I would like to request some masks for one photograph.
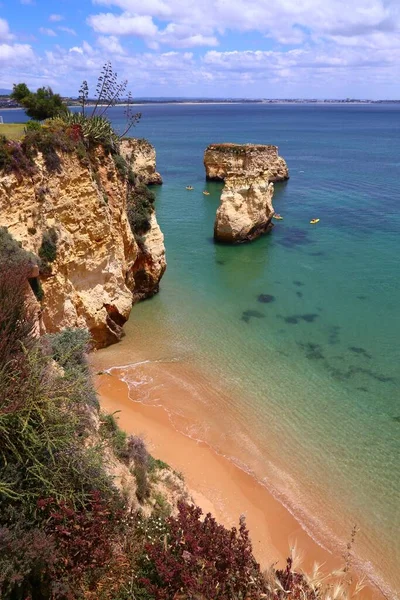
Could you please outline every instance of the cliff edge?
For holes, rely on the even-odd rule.
[[[160,185],[163,183],[161,175],[156,170],[156,152],[154,147],[145,139],[130,138],[122,141],[120,147],[120,152],[130,166],[137,177],[146,185]]]
[[[128,318],[134,302],[157,293],[166,265],[163,235],[157,223],[151,197],[140,176],[136,176],[120,154],[107,153],[101,145],[89,151],[57,151],[57,159],[50,169],[49,156],[39,151],[35,156],[33,167],[25,170],[6,168],[0,169],[0,223],[22,246],[40,257],[40,273],[41,331],[55,332],[67,327],[88,328],[98,348],[117,342],[123,335],[122,327]],[[149,143],[144,161],[149,166]],[[155,173],[155,150],[151,153]],[[139,155],[136,149],[136,164]]]

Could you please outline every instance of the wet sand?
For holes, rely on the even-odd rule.
[[[240,515],[244,513],[250,533],[255,556],[264,569],[274,563],[278,563],[278,567],[283,567],[291,548],[295,543],[305,558],[302,565],[305,570],[310,570],[314,562],[323,563],[326,571],[336,569],[343,565],[343,558],[332,554],[317,544],[305,531],[291,514],[264,486],[225,457],[220,455],[206,443],[198,441],[179,431],[172,422],[168,413],[162,406],[144,404],[132,400],[129,396],[128,386],[114,373],[107,373],[97,376],[96,383],[101,405],[104,410],[111,413],[118,411],[119,424],[127,432],[143,436],[152,455],[168,463],[174,469],[182,473],[194,500],[206,512],[212,512],[218,521],[229,527],[237,525]],[[377,599],[383,596],[369,588],[364,590],[359,597],[365,599]]]

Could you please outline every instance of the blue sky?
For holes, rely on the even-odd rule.
[[[82,80],[87,79],[92,89],[102,66],[109,59],[121,78],[127,78],[134,96],[172,96],[296,98],[400,98],[400,0],[270,0],[57,0],[0,0],[0,88],[11,88],[13,83],[24,81],[32,88],[47,85],[64,94],[76,95]]]

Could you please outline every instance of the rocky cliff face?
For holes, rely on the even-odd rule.
[[[100,148],[93,153],[89,164],[88,159],[80,160],[75,153],[61,155],[61,169],[49,174],[39,153],[36,162],[38,166],[34,175],[0,174],[0,226],[6,226],[14,238],[21,243],[23,248],[38,254],[45,238],[50,233],[56,237],[56,256],[40,276],[44,294],[41,304],[41,321],[46,332],[54,332],[66,327],[88,327],[98,348],[119,341],[122,335],[122,327],[128,318],[134,301],[151,295],[158,291],[159,281],[166,267],[163,237],[156,220],[155,213],[151,215],[149,231],[137,241],[131,230],[126,213],[127,181],[117,169],[112,158]],[[150,160],[146,153],[143,163],[148,165]]]
[[[122,141],[120,149],[121,154],[125,158],[135,174],[139,177],[141,181],[147,185],[158,185],[162,184],[162,177],[156,170],[156,154],[155,149],[146,139],[140,139],[133,138]]]
[[[278,147],[270,145],[244,144],[227,144],[212,144],[207,147],[204,156],[204,163],[206,171],[206,178],[212,180],[225,180],[228,174],[239,174],[244,172],[248,176],[257,175],[263,172],[269,171],[270,181],[275,182],[287,180],[289,176],[288,168],[284,159],[278,155]]]
[[[273,190],[273,185],[269,180],[269,171],[255,176],[249,176],[245,173],[226,176],[225,184],[221,197],[221,202],[216,214],[214,229],[214,238],[219,241],[229,243],[243,242],[252,240],[269,230],[272,226],[271,221],[274,211],[272,204]]]

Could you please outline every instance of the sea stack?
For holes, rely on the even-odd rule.
[[[209,180],[224,180],[229,173],[240,173],[244,172],[247,176],[254,175],[258,175],[263,172],[269,171],[269,181],[275,182],[284,181],[289,179],[289,172],[285,160],[278,153],[278,147],[273,145],[222,143],[224,144],[212,144],[207,147],[204,156],[204,163],[206,171],[206,178]]]
[[[221,197],[221,202],[216,214],[214,229],[214,238],[220,242],[231,243],[250,241],[258,237],[269,230],[272,226],[271,220],[274,213],[272,202],[274,188],[269,179],[271,173],[267,172],[249,176],[245,173],[228,175],[225,180],[225,185]]]
[[[285,160],[279,156],[277,146],[253,144],[227,144],[209,144],[204,155],[204,162],[207,180],[221,180],[226,183],[222,192],[220,205],[217,211],[214,227],[214,238],[218,241],[228,243],[236,243],[254,240],[271,229],[273,225],[271,221],[274,213],[272,202],[274,187],[273,182],[285,181],[290,177]]]

